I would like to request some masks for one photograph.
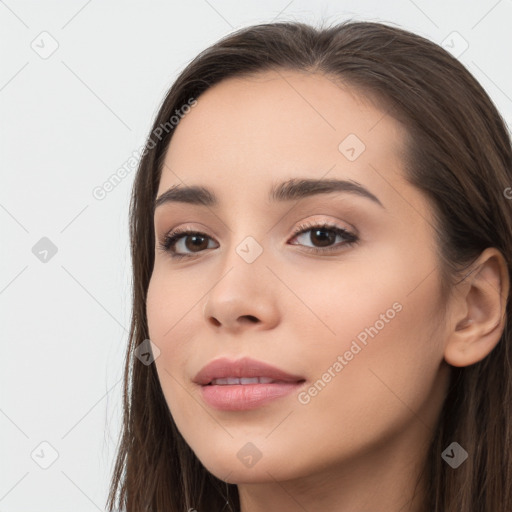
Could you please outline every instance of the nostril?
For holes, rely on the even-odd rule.
[[[240,318],[245,321],[246,318],[249,322],[256,323],[259,321],[255,316],[251,315],[245,315]]]
[[[256,317],[252,315],[244,315],[240,317],[237,320],[243,323],[259,323],[259,319]],[[223,324],[219,320],[214,317],[211,317],[207,320],[212,324],[217,327],[221,326]]]

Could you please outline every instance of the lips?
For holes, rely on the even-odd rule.
[[[221,358],[213,361],[204,367],[194,378],[194,382],[200,385],[200,395],[207,405],[214,409],[225,412],[240,412],[263,407],[279,399],[284,400],[301,387],[305,381],[303,377],[289,373],[263,362],[248,358],[243,358],[235,361],[225,358]]]
[[[263,362],[246,357],[238,360],[231,360],[227,358],[220,358],[211,362],[201,369],[192,381],[202,386],[211,385],[240,385],[279,383],[295,383],[305,381],[304,377],[292,374]]]

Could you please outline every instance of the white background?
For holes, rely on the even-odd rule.
[[[335,21],[351,18],[395,23],[437,42],[452,41],[457,55],[489,93],[510,126],[512,122],[512,0],[445,1],[407,0],[385,1],[268,1],[200,0],[164,2],[78,0],[45,2],[0,0],[0,170],[2,178],[0,193],[1,256],[0,281],[1,341],[0,450],[0,512],[104,510],[119,431],[122,368],[131,304],[128,226],[128,202],[134,171],[101,201],[92,196],[93,188],[100,186],[142,146],[160,102],[178,73],[197,53],[236,28],[272,20]],[[31,249],[45,236],[58,248],[56,254],[43,263]],[[40,467],[51,463],[54,449],[58,457],[46,470]],[[43,54],[59,44],[51,56]]]

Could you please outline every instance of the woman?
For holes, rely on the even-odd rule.
[[[349,22],[321,30],[299,23],[265,24],[238,30],[198,55],[178,77],[159,110],[135,179],[130,215],[134,285],[132,326],[126,362],[123,429],[108,505],[132,511],[231,511],[294,510],[408,512],[491,512],[512,510],[512,368],[509,289],[512,258],[512,211],[509,191],[512,181],[512,148],[505,124],[484,90],[455,58],[428,40],[398,28],[370,22]]]

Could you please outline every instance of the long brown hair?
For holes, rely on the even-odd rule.
[[[158,189],[165,153],[174,131],[168,120],[207,89],[225,79],[263,71],[288,69],[320,74],[340,80],[373,99],[406,127],[408,142],[405,157],[408,181],[426,194],[435,215],[442,276],[446,292],[462,276],[465,268],[487,247],[495,247],[503,253],[512,276],[512,202],[505,191],[512,185],[512,146],[506,126],[486,92],[460,62],[436,44],[408,31],[381,23],[351,21],[320,29],[298,22],[260,24],[235,31],[198,55],[181,73],[168,92],[157,115],[135,178],[130,207],[130,230],[133,271],[132,319],[125,365],[122,431],[107,504],[108,510],[184,512],[193,507],[199,511],[237,511],[240,507],[237,486],[216,478],[204,468],[177,429],[164,398],[154,364],[144,365],[133,355],[137,346],[149,337],[145,307],[146,295],[154,261],[153,203]],[[428,486],[425,512],[491,512],[512,511],[512,340],[510,328],[511,302],[507,299],[505,328],[499,343],[484,360],[464,368],[452,367],[450,387],[431,444],[424,470]],[[470,454],[467,460],[455,470],[445,463],[440,454],[455,440]]]

